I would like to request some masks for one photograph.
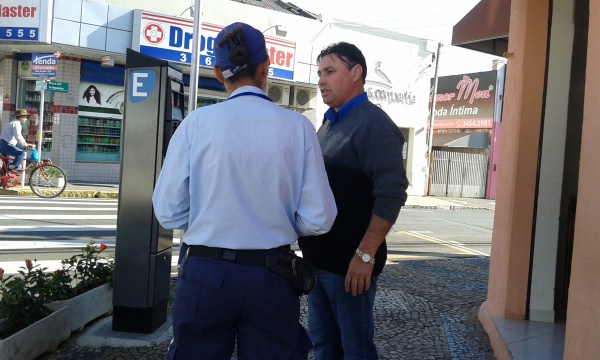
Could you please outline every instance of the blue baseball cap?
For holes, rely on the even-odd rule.
[[[216,47],[215,48],[216,66],[221,70],[225,78],[228,78],[235,75],[245,68],[249,66],[260,64],[269,58],[266,48],[265,38],[261,32],[249,25],[241,22],[236,22],[227,26],[220,31],[215,40]],[[230,45],[229,42],[220,47],[218,45],[225,36],[240,28],[243,30],[243,39],[238,40],[244,41],[249,50],[250,58],[248,63],[241,65],[235,65],[229,62]]]

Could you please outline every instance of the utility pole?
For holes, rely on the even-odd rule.
[[[201,23],[201,0],[195,0],[195,6],[193,10],[194,22],[194,27],[192,45],[192,53],[189,89],[188,108],[188,114],[192,112],[196,108],[198,89],[198,77],[199,55]]]
[[[432,92],[432,97],[430,114],[429,121],[428,146],[427,158],[428,171],[427,196],[430,196],[431,192],[432,176],[433,159],[432,150],[432,146],[434,123],[435,115],[436,99],[438,80],[438,71],[439,67],[440,51],[442,45],[440,41],[438,44],[435,65],[434,78],[434,82]]]
[[[43,130],[43,122],[45,114],[44,113],[45,98],[45,94],[47,79],[46,77],[41,78],[40,99],[40,106],[38,122],[38,130],[37,139],[38,143],[37,146],[38,156],[42,159],[42,152]]]

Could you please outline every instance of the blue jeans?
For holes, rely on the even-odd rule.
[[[314,345],[315,360],[369,360],[379,358],[373,341],[374,329],[373,309],[376,290],[377,277],[372,277],[370,290],[354,297],[345,291],[344,286],[345,277],[318,269],[318,283],[308,297],[308,313],[309,335]]]
[[[0,152],[6,155],[14,157],[13,161],[8,164],[9,168],[13,169],[19,167],[25,156],[25,152],[17,147],[10,144],[4,140],[0,140]]]

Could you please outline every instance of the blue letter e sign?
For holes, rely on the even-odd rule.
[[[129,94],[128,92],[129,99],[132,103],[136,103],[144,101],[152,92],[154,90],[156,83],[156,72],[152,70],[134,70],[130,72],[129,79]]]

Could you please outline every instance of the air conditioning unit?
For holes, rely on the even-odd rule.
[[[292,106],[305,109],[310,108],[312,109],[316,108],[316,103],[317,89],[300,87],[295,87],[293,93],[293,101]]]
[[[289,105],[290,95],[290,86],[281,84],[268,84],[267,94],[272,101],[276,104],[285,106]]]

